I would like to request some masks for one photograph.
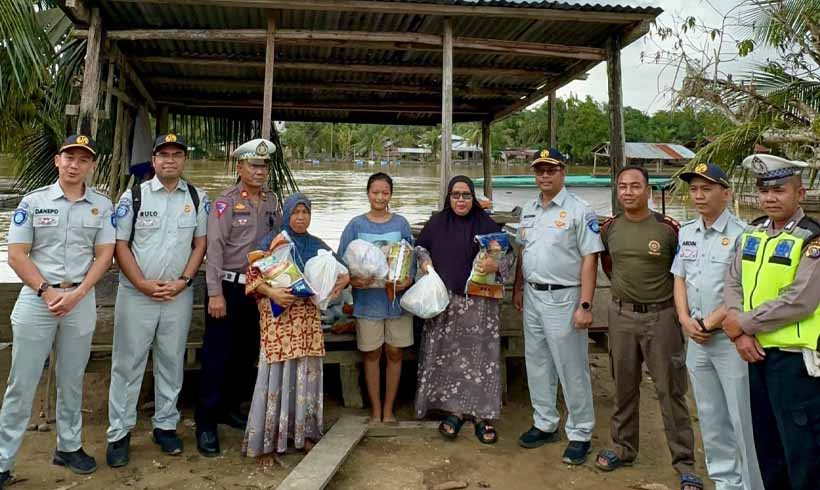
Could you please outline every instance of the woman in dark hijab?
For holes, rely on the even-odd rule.
[[[500,361],[500,300],[483,297],[465,295],[465,289],[479,246],[473,238],[477,235],[501,232],[500,228],[480,206],[476,198],[474,184],[467,176],[456,176],[450,182],[444,208],[430,219],[421,232],[416,244],[429,252],[429,257],[422,251],[419,256],[420,270],[425,271],[430,264],[441,277],[448,290],[451,302],[443,313],[425,322],[419,357],[418,385],[415,405],[417,417],[421,418],[431,409],[448,412],[438,429],[445,438],[456,438],[467,416],[474,419],[476,436],[481,443],[490,444],[497,442],[497,435],[489,420],[499,418],[501,403]],[[498,262],[488,256],[478,264],[479,272],[500,275],[502,280],[506,278],[512,256],[509,252]]]

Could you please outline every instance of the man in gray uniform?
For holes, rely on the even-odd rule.
[[[532,165],[541,194],[524,206],[518,234],[521,247],[512,298],[516,307],[524,311],[525,356],[530,394],[534,412],[534,425],[519,438],[519,446],[533,448],[559,440],[558,429],[560,418],[556,405],[559,381],[565,395],[569,415],[565,429],[569,443],[563,455],[563,461],[568,464],[579,465],[584,463],[591,448],[591,439],[595,421],[588,358],[588,337],[585,329],[592,324],[591,306],[596,285],[597,269],[597,254],[604,249],[599,234],[598,220],[588,203],[567,191],[564,185],[564,157],[557,149],[541,151]]]
[[[225,423],[233,427],[244,429],[246,417],[239,412],[239,405],[251,397],[256,376],[256,365],[259,355],[259,317],[255,299],[245,296],[245,273],[248,267],[247,253],[258,248],[261,238],[281,225],[281,212],[277,197],[265,188],[271,157],[276,149],[272,141],[256,139],[239,146],[232,155],[238,160],[237,167],[240,183],[219,195],[214,202],[214,211],[209,217],[206,274],[208,295],[203,346],[200,392],[195,414],[197,429],[197,445],[199,452],[205,456],[216,456],[220,451],[217,429],[217,423]]]
[[[116,258],[121,269],[115,309],[115,321],[110,390],[107,462],[112,467],[125,466],[129,460],[130,432],[136,424],[138,397],[149,353],[151,349],[155,382],[155,413],[153,419],[153,441],[159,445],[164,453],[173,455],[182,453],[182,442],[175,431],[180,418],[177,403],[183,380],[184,358],[193,305],[192,281],[202,261],[206,248],[206,228],[209,205],[206,194],[181,178],[185,164],[187,147],[182,138],[174,134],[159,136],[155,142],[152,159],[155,177],[123,193],[115,213],[117,228]]]
[[[674,295],[677,312],[684,334],[690,338],[687,349],[686,362],[695,396],[709,475],[718,490],[754,490],[763,488],[755,452],[750,405],[748,365],[738,354],[733,344],[719,328],[727,311],[723,303],[724,276],[734,256],[736,241],[746,227],[744,222],[730,213],[726,206],[730,200],[729,181],[722,169],[714,164],[701,163],[695,166],[694,171],[682,173],[679,178],[689,184],[689,195],[700,217],[683,225],[679,232],[679,247],[671,268],[674,278]]]
[[[112,203],[106,196],[86,186],[83,180],[95,169],[96,149],[92,138],[76,134],[65,141],[55,159],[59,177],[56,183],[36,190],[25,196],[14,213],[8,237],[8,263],[22,281],[23,286],[11,315],[13,338],[12,362],[0,416],[0,490],[11,480],[10,472],[30,418],[33,399],[47,358],[53,346],[56,352],[57,408],[57,447],[52,463],[65,466],[80,475],[96,471],[96,461],[83,451],[81,441],[83,380],[96,320],[96,307],[94,287],[111,264],[114,248],[114,228],[112,224]]]

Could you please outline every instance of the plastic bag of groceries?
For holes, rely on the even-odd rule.
[[[465,294],[475,296],[479,296],[500,299],[504,297],[504,285],[498,282],[497,277],[497,273],[482,273],[477,270],[477,266],[486,257],[490,255],[497,263],[503,258],[509,248],[509,239],[506,233],[501,232],[475,236],[475,241],[480,245],[480,250],[473,262],[473,266],[465,288]]]
[[[410,272],[413,260],[413,248],[405,239],[397,243],[392,243],[383,248],[387,259],[388,271],[385,288],[389,300],[393,300],[396,296],[396,285],[405,282],[410,276]]]
[[[329,296],[340,276],[348,273],[347,268],[338,262],[332,252],[325,250],[319,250],[317,255],[307,261],[305,265],[304,274],[307,281],[316,293],[311,299],[322,309],[326,309],[331,298]]]
[[[447,289],[443,282],[432,266],[430,266],[427,273],[417,280],[413,286],[409,288],[400,301],[400,306],[410,313],[424,319],[430,319],[442,313],[447,307],[449,303],[449,297]]]
[[[266,283],[273,288],[289,288],[291,293],[295,296],[304,298],[313,296],[315,292],[295,263],[292,256],[293,245],[287,232],[283,231],[275,237],[268,251],[263,257],[252,262],[252,266],[258,269]],[[285,309],[271,300],[272,311],[274,316],[279,316]]]
[[[372,282],[368,288],[377,288],[384,287],[385,282],[388,272],[388,266],[386,256],[379,247],[367,241],[360,239],[356,239],[349,244],[345,252],[343,259],[347,265],[352,278],[365,279],[371,279]]]

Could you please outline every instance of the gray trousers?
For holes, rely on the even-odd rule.
[[[189,288],[183,291],[170,302],[157,302],[132,287],[120,285],[118,289],[116,302],[112,370],[109,397],[109,426],[106,439],[110,442],[118,441],[127,435],[136,424],[138,398],[147,362],[149,351],[151,351],[155,381],[155,412],[152,421],[154,429],[175,430],[180,418],[177,403],[184,375],[184,358],[193,307],[193,291]]]
[[[13,336],[12,361],[5,394],[0,415],[0,471],[7,471],[11,469],[30,419],[33,401],[46,362],[53,345],[56,352],[56,369],[57,399],[56,410],[57,450],[71,452],[81,449],[83,379],[90,354],[91,341],[96,321],[95,292],[91,290],[64,318],[57,318],[49,311],[43,300],[31,288],[24,286],[12,311],[11,318]]]
[[[763,488],[755,447],[751,413],[748,365],[740,357],[731,341],[719,330],[704,346],[689,340],[686,361],[694,392],[704,445],[706,464],[710,478],[715,484],[717,490],[758,490]]]
[[[595,422],[590,372],[588,360],[588,337],[586,329],[575,329],[572,317],[578,306],[580,287],[549,291],[537,291],[526,284],[524,295],[524,324],[525,358],[530,396],[533,409],[534,427],[546,432],[555,432],[560,422],[560,415],[556,406],[559,381],[567,404],[568,414],[565,431],[569,441],[590,441]]]

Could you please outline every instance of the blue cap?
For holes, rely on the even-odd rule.
[[[679,178],[689,184],[694,177],[699,177],[720,185],[726,188],[731,188],[727,174],[717,165],[713,163],[701,163],[695,166],[694,170],[680,174]]]
[[[557,148],[541,149],[535,156],[535,157],[531,164],[531,168],[541,164],[554,165],[565,165],[565,157]]]
[[[89,136],[81,134],[73,135],[66,138],[60,148],[59,153],[71,148],[82,148],[90,152],[94,156],[96,157],[97,153],[95,141]]]
[[[184,138],[178,135],[173,133],[164,134],[157,137],[154,143],[152,153],[156,153],[159,148],[165,145],[175,145],[181,148],[187,153],[188,148]]]

